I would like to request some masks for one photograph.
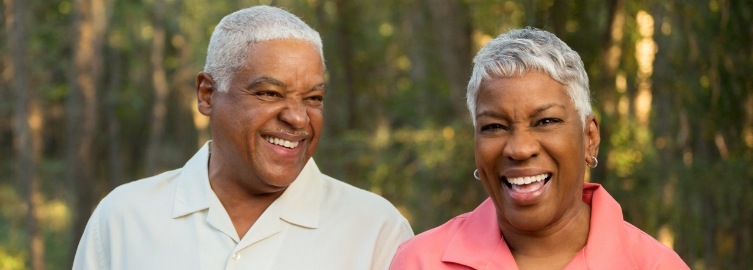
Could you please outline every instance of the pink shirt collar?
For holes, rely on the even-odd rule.
[[[565,269],[609,269],[616,265],[632,265],[626,243],[623,229],[623,219],[621,207],[599,184],[585,183],[583,187],[583,201],[591,205],[591,220],[589,236],[586,246],[568,265]],[[476,269],[517,269],[514,259],[498,227],[496,217],[496,210],[491,200],[487,199],[467,216],[467,220],[463,223],[447,246],[442,257],[442,261],[460,264]],[[614,238],[615,234],[620,237]]]

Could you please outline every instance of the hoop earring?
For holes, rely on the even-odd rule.
[[[587,162],[588,167],[592,168],[592,169],[597,167],[598,165],[598,160],[595,156],[591,156],[591,160],[592,158],[593,163],[589,163]]]
[[[475,179],[480,180],[481,180],[478,174],[478,170],[474,170],[473,175]]]

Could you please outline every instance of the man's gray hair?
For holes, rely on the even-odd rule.
[[[204,71],[210,74],[216,83],[218,92],[227,92],[228,83],[233,73],[243,66],[250,45],[265,41],[280,39],[298,39],[310,42],[318,48],[323,62],[322,43],[320,34],[296,16],[280,8],[268,6],[255,6],[234,12],[224,17],[214,29],[209,43]]]
[[[467,87],[467,104],[475,128],[476,125],[476,109],[478,93],[481,86],[485,81],[497,77],[506,77],[521,76],[530,71],[538,71],[544,73],[565,86],[566,92],[573,102],[583,124],[587,116],[592,113],[588,77],[580,56],[566,44],[553,34],[543,30],[530,27],[522,29],[512,30],[493,39],[480,50],[474,58],[472,74]]]

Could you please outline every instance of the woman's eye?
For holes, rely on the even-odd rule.
[[[485,125],[481,126],[480,131],[483,132],[494,131],[502,129],[506,129],[504,128],[506,127],[500,124],[487,124],[489,125]]]

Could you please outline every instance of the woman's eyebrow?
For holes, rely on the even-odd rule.
[[[483,117],[500,118],[501,116],[502,115],[493,110],[483,109],[477,115],[476,113],[476,118],[478,119]]]
[[[564,105],[557,103],[547,103],[549,104],[544,104],[535,108],[533,112],[534,115],[550,109],[553,108],[558,107],[564,110],[566,109]]]

